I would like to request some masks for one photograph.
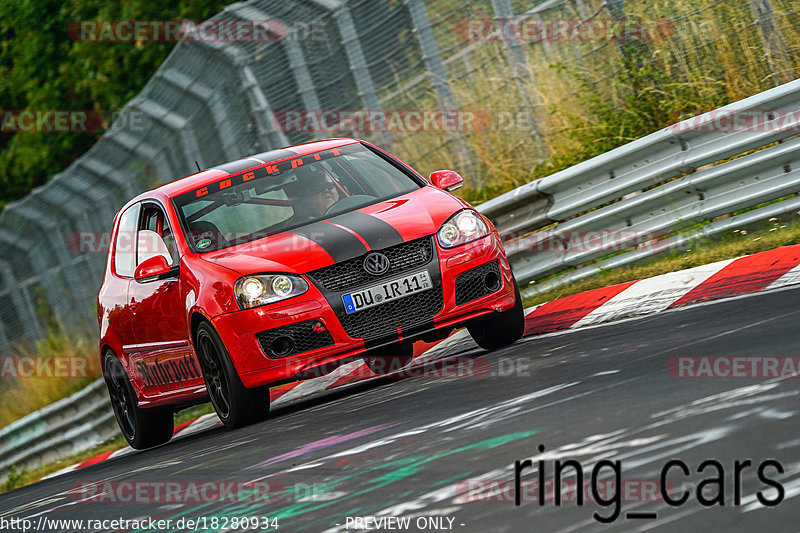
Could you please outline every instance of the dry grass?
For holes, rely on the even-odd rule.
[[[749,0],[673,0],[662,2],[631,0],[624,3],[629,19],[673,20],[659,27],[659,39],[626,47],[623,43],[593,41],[523,44],[528,74],[516,80],[501,42],[486,43],[445,66],[457,107],[491,119],[489,127],[465,131],[461,137],[477,166],[471,170],[460,155],[458,135],[445,132],[393,133],[391,147],[424,173],[453,166],[464,173],[467,183],[460,195],[472,202],[481,202],[520,185],[560,170],[681,120],[770,88],[800,75],[800,56],[789,53],[787,62],[768,61],[765,46]],[[800,48],[800,16],[793,0],[770,0],[783,48],[789,51]],[[384,106],[388,109],[439,109],[439,104],[432,84],[399,90]],[[447,0],[430,2],[429,17],[438,20],[438,9],[449,16],[468,17],[479,13],[459,14]],[[580,17],[571,2],[542,14],[542,18],[565,18]],[[584,0],[587,14],[599,13],[597,19],[612,18],[600,0]],[[526,117],[534,119],[541,141],[534,142]],[[514,125],[507,124],[509,115],[518,119]]]
[[[47,371],[35,372],[35,377],[21,377],[18,372],[20,368],[27,373],[30,365],[21,363],[16,364],[13,371],[8,366],[3,366],[3,378],[0,382],[0,404],[0,428],[28,414],[80,390],[100,375],[100,367],[95,338],[91,333],[78,330],[68,331],[52,327],[50,333],[33,346],[17,345],[13,350],[14,361],[19,361],[23,358],[36,364],[49,360],[46,367],[51,369],[51,375],[47,375]],[[68,377],[55,370],[56,366],[52,361],[66,359],[75,372],[67,371]]]

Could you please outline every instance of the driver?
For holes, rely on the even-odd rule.
[[[299,168],[297,172],[298,181],[284,187],[284,191],[292,202],[294,213],[290,220],[293,222],[322,217],[330,206],[339,201],[339,193],[336,186],[323,168]]]

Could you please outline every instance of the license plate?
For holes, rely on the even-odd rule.
[[[372,307],[432,288],[431,278],[426,270],[408,276],[386,281],[371,287],[342,296],[346,312],[349,314]]]

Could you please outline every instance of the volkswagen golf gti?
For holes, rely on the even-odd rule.
[[[498,233],[490,221],[450,192],[462,184],[462,177],[452,170],[435,171],[428,179],[378,147],[355,139],[332,139],[266,152],[202,171],[146,192],[127,203],[116,216],[97,308],[103,373],[121,431],[133,448],[149,448],[171,439],[174,411],[209,400],[225,426],[237,427],[263,419],[269,411],[269,387],[325,374],[346,362],[363,359],[375,374],[384,374],[411,362],[413,342],[446,338],[455,328],[466,327],[480,348],[498,349],[522,337],[524,326],[522,302]]]

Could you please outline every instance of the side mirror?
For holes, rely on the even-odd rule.
[[[440,170],[433,172],[430,176],[430,180],[434,186],[447,191],[452,191],[460,188],[463,184],[463,179],[457,172],[450,170]]]
[[[166,258],[161,255],[157,255],[149,258],[140,263],[136,269],[134,275],[134,279],[138,282],[142,283],[154,281],[166,275],[170,272],[171,268]]]

